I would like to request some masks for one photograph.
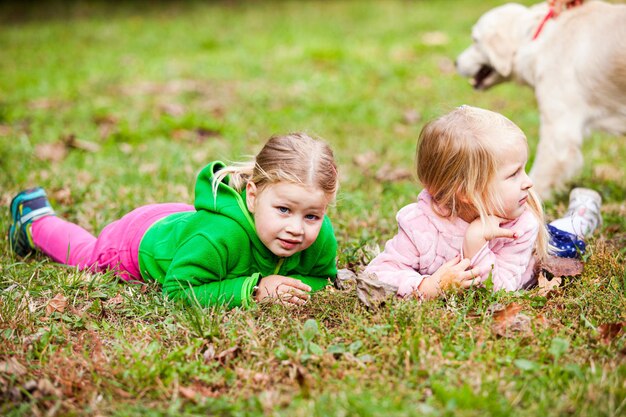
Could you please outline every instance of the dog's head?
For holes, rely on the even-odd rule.
[[[468,78],[475,89],[483,90],[510,79],[514,70],[514,60],[516,52],[521,44],[527,36],[528,28],[527,22],[530,11],[527,7],[517,4],[509,3],[493,9],[484,14],[477,22],[472,29],[472,45],[460,54],[456,61],[457,70],[460,75]]]

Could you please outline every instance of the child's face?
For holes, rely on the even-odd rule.
[[[534,185],[526,173],[525,168],[528,157],[527,145],[522,140],[515,140],[501,152],[500,161],[493,184],[494,190],[501,200],[502,208],[495,208],[495,214],[506,219],[516,219],[523,213],[526,208],[530,188]]]
[[[248,209],[254,216],[257,234],[262,242],[271,252],[280,257],[288,257],[307,248],[312,245],[318,236],[329,201],[328,197],[321,189],[285,182],[281,182],[269,185],[259,190],[254,183],[249,182],[246,189],[246,200]]]

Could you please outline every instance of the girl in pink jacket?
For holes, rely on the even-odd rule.
[[[418,197],[418,201],[403,208],[397,214],[398,232],[385,246],[385,250],[368,265],[366,272],[373,273],[382,281],[398,287],[398,297],[415,296],[422,298],[435,298],[447,287],[469,288],[478,285],[491,276],[495,289],[516,290],[529,287],[535,283],[534,264],[546,256],[549,240],[557,255],[566,256],[584,251],[583,236],[592,232],[600,223],[600,195],[593,190],[576,189],[572,192],[568,216],[545,227],[541,203],[525,170],[528,157],[528,147],[525,135],[513,122],[498,113],[468,106],[462,106],[427,124],[421,132],[417,147],[417,175],[424,188]]]

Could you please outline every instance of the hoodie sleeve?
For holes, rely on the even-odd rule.
[[[513,291],[525,288],[532,276],[532,271],[534,264],[533,252],[539,229],[539,224],[530,214],[519,219],[513,227],[519,234],[517,239],[503,238],[498,238],[486,243],[481,249],[471,260],[471,265],[481,269],[482,280],[486,280],[491,272],[495,290],[504,289],[508,291]]]
[[[413,204],[402,209],[397,215],[398,227],[398,233],[386,243],[384,250],[367,266],[366,272],[375,274],[379,280],[398,288],[397,292],[398,296],[403,297],[411,294],[417,291],[420,284],[426,276],[419,273],[420,262],[423,252],[429,248],[422,247],[426,242],[435,243],[424,234],[420,242],[415,241],[411,232],[416,226],[415,221],[417,213]]]
[[[218,249],[216,243],[204,235],[196,234],[180,246],[169,267],[163,281],[163,292],[171,299],[179,299],[198,304],[204,307],[216,305],[227,305],[229,308],[248,304],[251,299],[252,290],[259,278],[258,273],[227,278],[232,265],[228,265],[228,252]],[[239,251],[245,251],[245,248],[238,248]]]

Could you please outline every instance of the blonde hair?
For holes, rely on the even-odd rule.
[[[463,212],[476,211],[484,225],[491,208],[501,208],[503,204],[493,185],[499,163],[498,156],[510,141],[521,140],[527,145],[526,137],[519,127],[499,113],[464,105],[424,125],[419,137],[416,155],[417,177],[432,196],[433,202],[433,210],[442,217],[456,217]],[[544,225],[543,208],[539,197],[531,187],[528,191],[528,206],[540,225],[535,251],[538,259],[543,259],[547,252],[548,240]]]
[[[238,191],[242,190],[250,180],[261,190],[268,185],[280,182],[287,182],[301,185],[317,187],[332,199],[336,196],[338,188],[338,175],[333,153],[328,144],[319,139],[315,139],[304,133],[291,133],[286,135],[271,137],[256,156],[250,161],[232,164],[221,169],[215,174],[212,185],[215,196],[218,185],[228,176],[229,185]]]

